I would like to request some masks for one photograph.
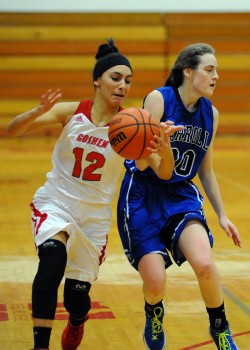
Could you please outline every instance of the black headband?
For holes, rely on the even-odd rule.
[[[99,77],[106,71],[112,67],[118,65],[124,65],[128,67],[132,70],[129,60],[124,56],[119,53],[115,52],[115,53],[108,54],[108,55],[97,60],[96,64],[93,71],[93,80],[95,80]]]

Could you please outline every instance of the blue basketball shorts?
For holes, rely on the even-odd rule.
[[[181,234],[188,221],[192,220],[196,220],[202,223],[207,232],[211,247],[213,246],[213,237],[207,224],[201,204],[203,200],[197,188],[192,182],[178,185],[171,184],[171,186],[165,184],[161,185],[139,181],[134,175],[130,176],[126,175],[123,180],[120,191],[117,208],[117,218],[118,228],[124,251],[131,265],[137,270],[140,259],[145,255],[151,253],[157,253],[162,255],[164,259],[166,269],[170,266],[173,260],[179,267],[186,259],[178,247],[178,241]]]

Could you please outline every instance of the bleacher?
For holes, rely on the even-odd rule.
[[[131,61],[134,71],[133,85],[125,107],[134,106],[141,107],[144,96],[156,87],[163,85],[177,54],[187,45],[197,42],[207,42],[215,48],[219,67],[218,71],[220,79],[218,83],[212,101],[221,114],[218,133],[231,134],[246,134],[250,132],[250,124],[249,120],[250,104],[250,13],[224,14],[218,13],[156,14],[121,13],[117,14],[85,13],[1,13],[0,21],[0,136],[6,135],[6,125],[16,115],[38,105],[40,95],[49,88],[61,88],[64,101],[79,101],[80,99],[93,97],[92,70],[95,63],[94,56],[98,46],[108,38],[113,37],[121,53],[125,54]]]

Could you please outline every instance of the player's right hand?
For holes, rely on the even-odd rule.
[[[48,111],[61,99],[62,95],[60,89],[58,89],[54,91],[50,89],[41,96],[40,110],[42,113],[46,113]]]

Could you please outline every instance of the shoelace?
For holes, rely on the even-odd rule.
[[[230,350],[231,348],[230,342],[229,341],[227,337],[230,336],[231,336],[228,332],[227,328],[225,331],[221,333],[217,333],[219,341],[219,349],[222,350]]]
[[[158,319],[162,316],[163,312],[163,308],[159,307],[156,307],[154,310],[154,318],[153,316],[151,320],[152,334],[152,338],[153,340],[157,340],[158,334],[162,332],[162,322]]]

